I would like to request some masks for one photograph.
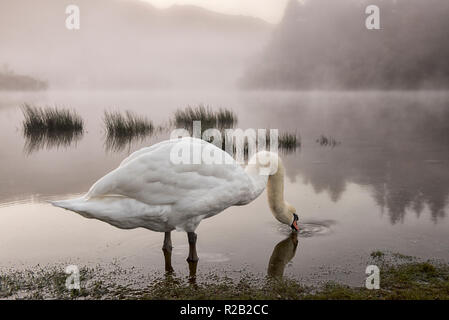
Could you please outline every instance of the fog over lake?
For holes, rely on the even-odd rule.
[[[448,2],[433,0],[428,6],[416,1],[372,1],[380,6],[384,23],[379,33],[368,34],[364,22],[366,1],[346,1],[340,6],[329,0],[311,0],[305,4],[290,0],[281,23],[273,24],[254,17],[222,14],[191,6],[174,6],[167,9],[158,9],[143,1],[73,0],[81,9],[81,29],[69,32],[65,26],[65,2],[53,0],[0,2],[0,86],[0,117],[0,269],[16,269],[59,264],[118,266],[134,271],[132,277],[164,271],[164,258],[161,251],[163,234],[143,229],[122,230],[103,222],[51,206],[50,200],[73,198],[85,193],[94,182],[115,168],[132,152],[170,138],[175,111],[191,106],[206,105],[215,110],[224,108],[236,114],[236,128],[274,129],[297,136],[300,142],[293,148],[281,148],[280,154],[286,169],[285,198],[296,207],[300,229],[297,241],[291,237],[291,228],[274,220],[267,204],[266,192],[248,205],[229,208],[213,218],[203,220],[198,229],[198,277],[206,277],[210,270],[236,277],[241,270],[260,275],[289,276],[311,283],[329,280],[360,286],[364,285],[366,260],[374,250],[391,251],[426,259],[449,260],[449,94],[447,90],[449,81],[447,29]],[[83,129],[76,133],[29,135],[23,133],[24,104],[39,107],[65,108],[77,113],[83,121]],[[105,110],[132,113],[150,120],[154,128],[138,138],[109,141],[104,123]],[[188,275],[185,259],[188,249],[185,232],[173,232],[173,268],[179,274]],[[408,28],[408,22],[421,14],[423,18]]]

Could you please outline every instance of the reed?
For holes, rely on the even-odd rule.
[[[121,151],[126,146],[137,140],[141,141],[146,137],[154,133],[155,128],[152,122],[145,117],[137,115],[130,111],[125,111],[124,115],[118,111],[113,111],[111,112],[105,111],[103,120],[106,133],[106,149],[112,151]]]
[[[150,134],[154,131],[154,126],[151,121],[144,117],[135,114],[130,111],[126,111],[124,115],[119,112],[111,112],[105,111],[104,116],[104,123],[107,135],[126,137],[145,136]]]
[[[201,121],[201,126],[203,130],[210,128],[231,128],[235,126],[237,122],[237,116],[232,110],[221,108],[217,110],[214,110],[209,106],[200,105],[195,107],[189,106],[184,109],[180,109],[175,112],[174,117],[174,125],[178,127],[187,128],[191,128],[194,121]]]
[[[342,143],[338,141],[334,138],[330,136],[321,135],[317,140],[316,138],[316,143],[317,143],[321,146],[327,146],[334,147]]]
[[[84,124],[83,120],[75,111],[67,109],[54,107],[47,107],[45,108],[33,106],[29,104],[24,104],[21,109],[24,116],[24,119],[22,124],[25,141],[24,151],[29,154],[44,148],[49,149],[54,148],[67,147],[81,139],[83,135],[83,130]]]
[[[71,132],[82,132],[84,125],[83,119],[73,110],[63,108],[51,107],[41,108],[43,107],[36,107],[29,104],[24,104],[21,109],[24,116],[23,125],[24,135],[41,134],[49,134],[53,135],[64,132],[64,133]]]

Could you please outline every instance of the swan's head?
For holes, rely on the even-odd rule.
[[[299,219],[298,215],[296,213],[296,209],[291,205],[287,203],[286,204],[285,206],[287,211],[286,215],[289,217],[291,217],[290,220],[291,221],[290,226],[294,231],[299,231],[299,228],[297,223]]]

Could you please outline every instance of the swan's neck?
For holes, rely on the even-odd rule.
[[[250,177],[251,183],[250,192],[251,190],[251,195],[249,200],[251,201],[257,198],[265,189],[267,185],[268,176],[266,175],[260,175],[258,165],[251,165],[249,164],[246,168],[245,170],[249,177]]]
[[[276,173],[269,176],[267,184],[267,194],[269,206],[272,212],[276,219],[283,223],[290,224],[292,218],[288,213],[287,206],[284,200],[284,175],[285,171],[282,163],[279,158],[278,163],[278,169]]]
[[[246,169],[252,180],[253,184],[253,188],[254,198],[261,194],[266,186],[267,190],[268,202],[271,210],[276,219],[283,223],[290,224],[293,217],[288,212],[287,205],[284,200],[284,172],[285,172],[283,164],[280,158],[274,154],[270,154],[277,159],[275,159],[277,166],[277,171],[273,174],[268,176],[260,174],[260,168],[261,166],[257,160],[256,160],[254,164],[249,164]]]

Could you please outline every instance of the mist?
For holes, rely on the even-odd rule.
[[[226,15],[191,6],[176,6],[166,9],[156,9],[149,4],[136,0],[76,0],[69,2],[80,7],[81,30],[68,30],[65,25],[65,9],[68,3],[56,0],[18,0],[0,2],[0,65],[5,65],[16,73],[31,76],[49,83],[50,89],[155,89],[228,88],[234,86],[237,75],[242,75],[249,60],[259,52],[267,42],[272,29],[271,25],[257,18]]]
[[[419,0],[349,0],[345,1],[325,0],[307,0],[302,3],[295,0],[291,0],[286,9],[284,18],[276,29],[272,40],[266,49],[249,69],[241,83],[244,88],[259,89],[375,89],[443,89],[449,87],[449,44],[448,40],[449,20],[449,2],[442,0],[423,1]],[[365,25],[365,20],[368,16],[365,12],[366,6],[375,4],[380,8],[380,30],[368,30]]]
[[[289,0],[283,19],[276,25],[254,17],[259,12],[285,4],[287,0],[181,1],[223,8],[220,13],[193,6],[173,6],[163,10],[141,0],[0,0],[0,281],[0,298],[9,299],[215,299],[304,299],[341,298],[374,299],[449,299],[449,268],[439,269],[449,261],[449,91],[448,0]],[[264,166],[261,162],[242,171],[238,155],[269,149],[279,165],[273,177],[257,177],[255,168]],[[246,142],[241,149],[237,138],[210,150],[207,142],[218,143],[213,134],[229,130],[246,133],[277,130],[278,137],[258,135],[257,151]],[[382,291],[368,290],[364,265],[382,268]],[[375,4],[380,8],[380,30],[367,30],[365,6]],[[68,5],[80,7],[80,30],[70,30],[66,23]],[[67,267],[80,266],[80,292],[66,286]],[[190,140],[175,140],[181,131],[202,136],[201,148],[184,148]],[[50,203],[79,198],[84,197],[81,207],[70,212]],[[198,231],[198,261],[192,252],[196,237],[189,232]],[[187,152],[194,157],[192,164],[176,161]],[[222,12],[247,12],[252,16],[229,15]],[[191,130],[198,120],[201,130]]]

